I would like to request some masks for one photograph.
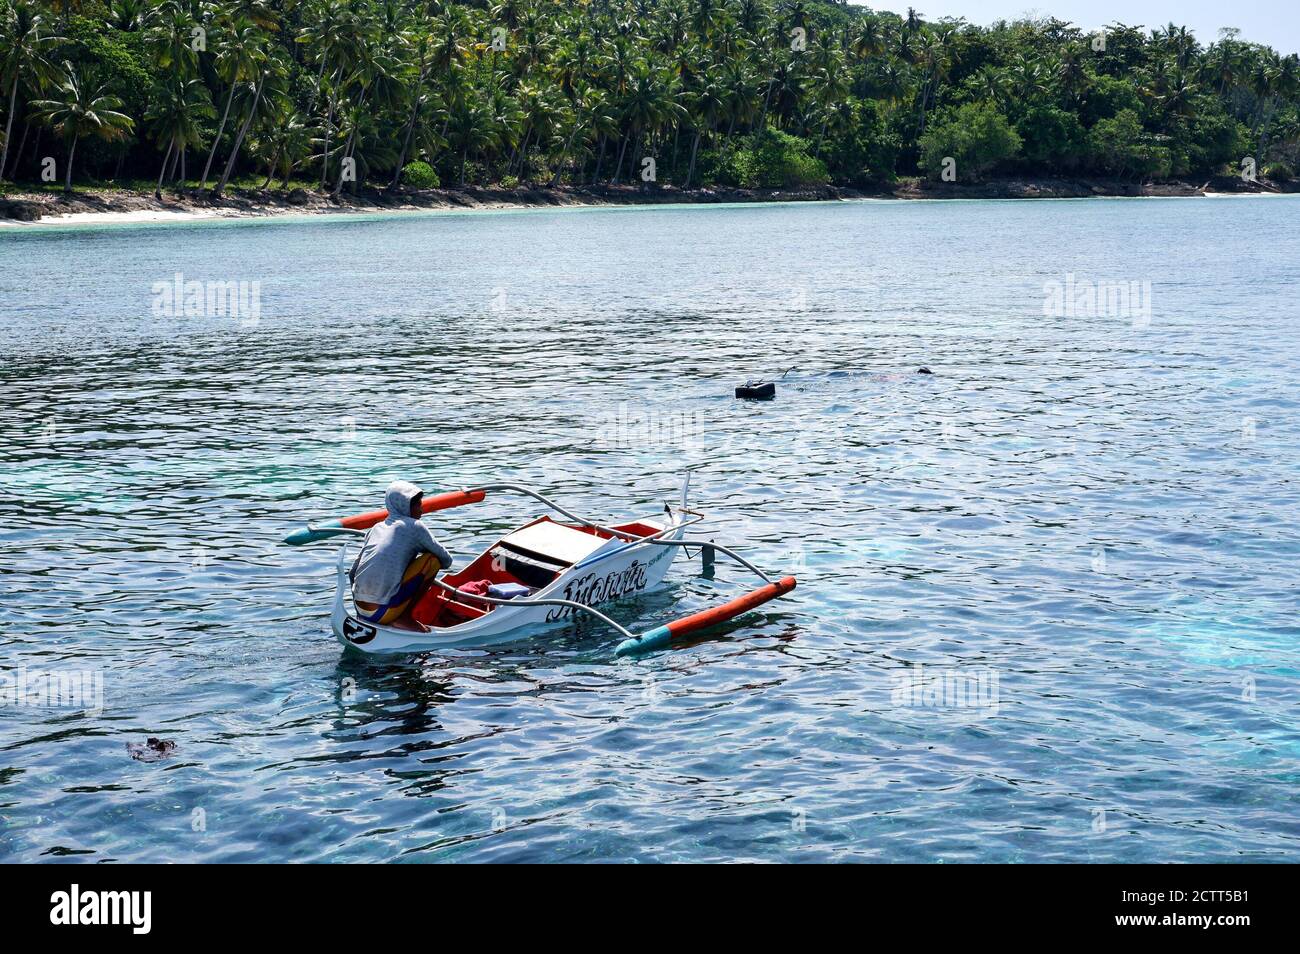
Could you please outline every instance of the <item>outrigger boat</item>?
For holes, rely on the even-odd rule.
[[[349,540],[340,547],[331,622],[335,636],[344,646],[368,653],[399,653],[488,644],[525,627],[544,627],[566,623],[578,612],[593,616],[622,635],[615,654],[621,656],[667,646],[673,639],[725,621],[795,589],[793,576],[775,580],[727,547],[712,541],[687,539],[685,530],[703,519],[703,515],[688,508],[689,478],[687,474],[678,508],[616,524],[602,525],[577,516],[534,490],[516,484],[494,484],[424,498],[424,514],[484,501],[489,494],[516,493],[538,500],[564,519],[543,515],[504,536],[460,569],[438,578],[416,604],[410,616],[428,630],[424,632],[362,622],[349,607]],[[760,576],[765,585],[723,604],[636,634],[593,607],[656,589],[662,582],[677,552],[698,547],[707,573],[719,552]],[[388,511],[380,510],[315,524],[286,536],[286,544],[300,545],[341,537],[364,536],[366,530],[385,519]],[[519,593],[513,599],[467,592],[461,587],[486,581],[496,593]]]

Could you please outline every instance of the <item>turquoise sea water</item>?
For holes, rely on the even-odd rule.
[[[405,860],[1295,861],[1300,847],[1300,423],[1300,198],[864,203],[537,211],[0,231],[0,688],[47,673],[89,672],[102,683],[103,711],[0,704],[0,860],[168,861]],[[798,591],[690,644],[635,660],[614,660],[616,636],[585,624],[486,648],[374,661],[347,656],[328,633],[334,547],[287,549],[277,541],[306,520],[373,509],[390,479],[408,477],[435,491],[500,480],[532,484],[598,519],[661,509],[697,463],[692,495],[711,533],[772,571],[799,576]],[[750,581],[727,565],[710,581],[680,557],[662,590],[616,606],[615,616],[641,630],[733,596]],[[257,283],[258,320],[156,315],[154,287],[183,280]],[[430,519],[456,554],[471,554],[537,510],[505,496]],[[1051,287],[1149,281],[1150,314],[1043,313]],[[790,368],[773,403],[735,402],[735,383]],[[176,742],[176,754],[157,763],[132,760],[125,747],[150,735]]]

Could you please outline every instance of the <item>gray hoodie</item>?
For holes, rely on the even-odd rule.
[[[424,551],[434,554],[446,570],[451,568],[454,558],[436,541],[427,526],[411,516],[411,503],[421,490],[407,481],[395,481],[386,489],[385,504],[389,516],[369,530],[351,572],[353,599],[368,603],[384,604],[396,594],[406,570],[413,558]]]

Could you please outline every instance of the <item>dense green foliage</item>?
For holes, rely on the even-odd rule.
[[[990,102],[968,102],[939,116],[920,137],[921,170],[929,176],[941,175],[944,159],[950,157],[954,164],[953,169],[977,177],[1018,154],[1022,144],[1021,138],[1005,116]]]
[[[994,174],[1100,174],[1137,178],[1235,171],[1245,156],[1280,175],[1300,165],[1300,67],[1294,54],[1285,57],[1227,31],[1207,45],[1175,25],[1152,30],[1115,24],[1097,37],[1050,18],[977,27],[958,20],[926,21],[910,8],[904,16],[816,0],[197,0],[0,0],[0,178],[37,181],[57,167],[59,181],[146,178],[224,189],[230,181],[306,181],[334,193],[359,184],[424,187],[437,183],[611,183],[787,187],[825,182],[862,184],[918,174],[938,179],[947,166],[960,182]]]
[[[809,155],[807,143],[800,138],[778,130],[768,128],[744,139],[742,145],[730,157],[728,181],[733,184],[749,188],[770,188],[795,187],[827,183],[830,179],[825,165],[821,160]]]
[[[407,164],[403,171],[401,181],[412,188],[419,189],[437,188],[441,183],[436,171],[426,162],[417,160]]]

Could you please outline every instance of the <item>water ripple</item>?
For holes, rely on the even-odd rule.
[[[5,672],[93,670],[103,677],[103,711],[0,706],[0,859],[82,861],[389,861],[678,860],[1073,861],[1296,860],[1299,773],[1297,528],[1297,200],[887,203],[400,216],[0,233],[0,576]],[[588,626],[485,649],[382,661],[344,656],[327,634],[333,552],[277,545],[304,519],[366,510],[395,476],[440,489],[505,479],[548,487],[573,507],[602,517],[663,506],[687,463],[702,463],[692,491],[716,538],[739,541],[759,564],[799,576],[796,593],[670,652],[615,662],[609,634]],[[150,288],[178,273],[201,280],[261,282],[260,320],[154,318]],[[1150,327],[1113,317],[1043,317],[1044,284],[1067,277],[1153,283]],[[680,561],[666,589],[620,606],[619,616],[647,627],[714,603],[745,579],[726,567],[711,582]],[[533,513],[508,499],[439,515],[435,531],[467,553]],[[775,403],[733,402],[736,382],[788,370]],[[177,742],[175,758],[134,762],[125,747],[151,734]],[[971,706],[952,699],[953,685],[985,691]]]

